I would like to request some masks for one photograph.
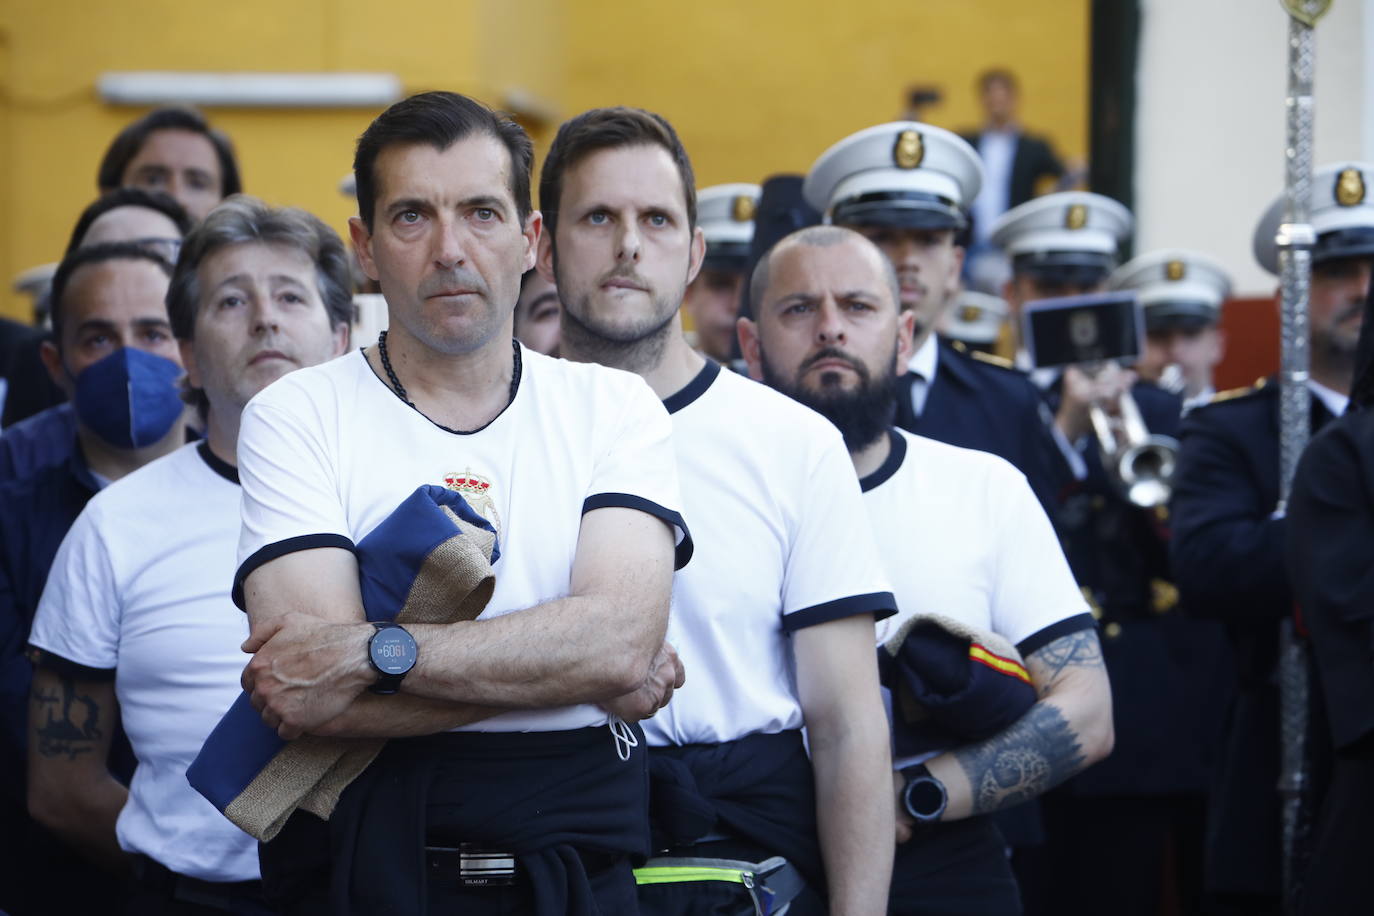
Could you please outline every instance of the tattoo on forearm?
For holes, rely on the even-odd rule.
[[[1037,797],[1082,769],[1086,762],[1076,735],[1059,709],[1052,704],[1038,703],[1016,723],[992,738],[959,751],[955,755],[971,784],[973,813],[980,814],[991,812]]]
[[[97,703],[91,696],[78,692],[74,680],[69,677],[60,677],[61,692],[45,690],[35,685],[30,699],[30,716],[35,725],[38,753],[44,757],[66,757],[74,760],[78,755],[91,752],[95,741],[103,737],[99,722],[100,711]]]
[[[1089,629],[1075,632],[1055,640],[1033,653],[1026,659],[1028,667],[1035,678],[1041,697],[1045,694],[1048,688],[1062,673],[1071,668],[1102,667],[1104,663],[1100,642],[1095,632]]]

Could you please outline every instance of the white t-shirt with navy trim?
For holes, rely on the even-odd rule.
[[[988,453],[957,447],[893,428],[889,433],[892,449],[884,465],[861,480],[865,501],[887,572],[893,581],[899,614],[877,625],[880,645],[908,619],[919,614],[939,614],[1000,635],[1026,655],[1062,634],[1094,625],[1085,600],[1074,579],[1052,527],[1023,474],[1004,459]]]
[[[685,664],[686,682],[668,706],[641,724],[651,746],[725,742],[757,733],[775,733],[803,726],[789,635],[799,629],[858,614],[889,615],[895,604],[876,550],[854,471],[838,430],[819,414],[764,386],[709,363],[688,386],[663,402],[671,413],[684,505],[697,543],[691,564],[676,575],[668,636]]]
[[[111,484],[91,499],[61,543],[37,610],[29,643],[42,651],[40,664],[84,680],[113,677],[122,723],[139,761],[116,825],[117,842],[128,852],[145,854],[173,871],[206,881],[244,881],[258,878],[257,842],[232,824],[188,784],[185,773],[213,728],[241,691],[240,676],[248,658],[239,648],[248,635],[248,620],[229,600],[238,532],[240,492],[231,467],[217,460],[202,443],[187,445]]]
[[[254,568],[283,553],[327,545],[351,549],[421,485],[450,486],[497,529],[500,547],[493,595],[479,620],[519,611],[567,595],[583,512],[622,505],[652,513],[676,527],[679,566],[690,556],[692,544],[681,517],[670,421],[661,403],[638,376],[617,370],[553,359],[520,347],[521,372],[514,400],[492,421],[473,433],[446,430],[403,401],[377,376],[360,351],[289,374],[257,395],[244,410],[237,447],[244,499],[234,599],[241,603],[241,583]],[[510,711],[463,728],[476,731],[551,731],[606,724],[607,712],[591,704],[550,709]]]

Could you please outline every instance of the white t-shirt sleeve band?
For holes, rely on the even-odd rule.
[[[231,595],[234,604],[241,610],[245,610],[243,586],[248,576],[259,567],[275,559],[290,553],[317,548],[340,548],[356,553],[356,545],[349,538],[336,534],[313,534],[288,538],[265,546],[257,550],[241,564],[234,577]]]
[[[1091,613],[1082,613],[1069,617],[1043,628],[1020,642],[1016,648],[1024,658],[1044,647],[1055,640],[1079,631],[1096,629],[1097,623]]]
[[[681,514],[645,498],[626,493],[601,493],[589,497],[583,502],[582,515],[594,510],[611,507],[629,508],[647,513],[665,522],[674,528],[676,548],[675,555],[675,570],[680,570],[687,565],[694,551],[694,545],[688,528]]]
[[[890,592],[876,592],[837,599],[809,607],[784,615],[782,623],[783,631],[789,634],[805,628],[865,613],[872,614],[875,622],[897,614],[894,595]]]
[[[34,667],[49,670],[61,675],[85,681],[112,681],[115,677],[116,671],[112,668],[101,668],[84,665],[37,646],[30,644],[28,656]]]

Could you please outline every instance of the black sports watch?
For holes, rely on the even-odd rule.
[[[399,689],[402,681],[418,661],[418,646],[412,635],[399,624],[374,622],[375,631],[368,640],[368,654],[370,663],[378,675],[376,682],[368,687],[372,693],[382,695],[395,694]]]
[[[945,812],[948,799],[947,791],[942,782],[933,776],[923,763],[900,770],[906,781],[901,795],[903,806],[908,814],[920,825],[928,825],[938,822]]]

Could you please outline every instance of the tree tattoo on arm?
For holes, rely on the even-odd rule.
[[[957,750],[954,754],[971,784],[973,814],[985,814],[1035,798],[1082,770],[1088,763],[1078,736],[1059,707],[1051,703],[1038,702],[1018,721],[1000,733],[982,742]],[[1101,667],[1103,663],[1101,648],[1094,630],[1082,630],[1057,639],[1031,654],[1027,660],[1043,698],[1056,681],[1071,669],[1081,667]]]
[[[91,752],[98,740],[104,737],[100,722],[100,709],[98,703],[88,694],[80,691],[75,680],[68,676],[59,676],[60,690],[48,690],[35,683],[30,700],[30,718],[34,724],[38,753],[45,758],[65,757],[73,761],[78,755]]]

